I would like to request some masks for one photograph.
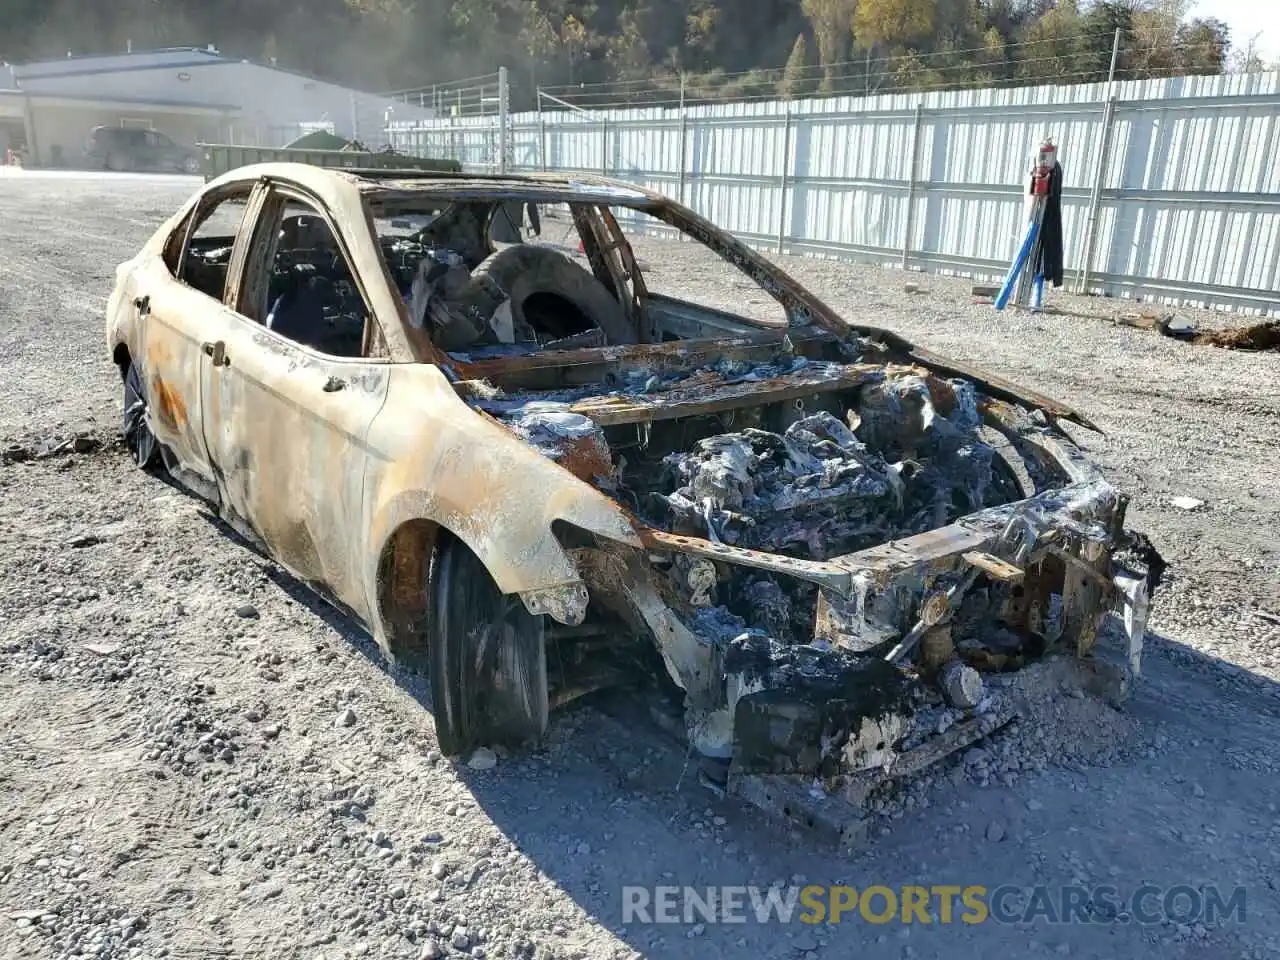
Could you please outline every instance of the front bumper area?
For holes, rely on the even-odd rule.
[[[619,553],[610,581],[614,594],[655,640],[671,677],[684,691],[688,740],[701,755],[730,762],[739,774],[794,774],[828,778],[905,769],[902,758],[950,730],[979,736],[1010,717],[1002,705],[984,691],[983,674],[1013,671],[1055,652],[1092,662],[1101,623],[1114,611],[1123,625],[1127,645],[1116,689],[1139,674],[1153,566],[1135,559],[1131,536],[1123,531],[1125,501],[1103,480],[1091,476],[1018,502],[982,510],[938,529],[823,562],[774,557],[706,541],[641,532],[647,550]],[[668,577],[658,576],[653,565],[671,560],[675,551],[685,557],[695,596],[697,563],[740,564],[790,575],[819,585],[814,637],[809,645],[786,644],[672,594]],[[953,731],[951,739],[958,747],[967,739]]]

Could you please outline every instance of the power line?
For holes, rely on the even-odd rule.
[[[1069,69],[1051,72],[1036,65],[1055,64],[1068,68],[1078,66],[1076,54],[1064,54],[1007,62],[936,65],[926,68],[933,75],[966,74],[959,77],[950,77],[943,83],[918,84],[894,70],[867,71],[862,70],[801,81],[807,86],[819,78],[832,88],[821,92],[809,90],[802,97],[843,96],[860,93],[870,95],[946,89],[971,89],[977,86],[1028,86],[1080,78],[1100,82],[1107,76],[1107,68],[1099,65],[1090,69]],[[590,89],[564,92],[563,99],[597,110],[615,106],[651,107],[703,101],[730,102],[780,99],[777,89],[760,94],[751,94],[726,81],[722,74],[693,79],[685,83],[683,101],[676,96],[674,90],[659,80],[648,81],[643,89],[619,90]],[[1116,75],[1136,79],[1156,72],[1198,75],[1214,65],[1185,64],[1173,67],[1119,66]],[[766,76],[750,73],[738,75],[748,78],[741,88],[777,86],[776,82]],[[1201,45],[1189,44],[1174,48],[1172,54],[1186,56],[1199,48],[1216,52],[1220,47],[1211,41]],[[1013,76],[997,76],[1008,71],[1022,71],[1033,67],[1032,73]],[[899,58],[900,63],[910,62],[910,57]],[[1219,63],[1217,73],[1227,73]]]
[[[451,89],[463,86],[482,86],[491,83],[496,85],[499,75],[496,71],[487,74],[434,84],[425,84],[415,87],[383,92],[380,96],[395,97],[429,91]]]
[[[856,67],[863,70],[869,64],[932,60],[974,53],[1006,57],[1008,51],[1063,41],[1079,42],[1086,39],[1112,41],[1113,33],[1081,34],[1077,33],[1001,44],[997,47],[974,47],[918,53],[898,54],[838,61],[827,64],[810,64],[798,69],[821,75],[832,69],[843,67]],[[541,86],[546,92],[567,91],[597,87],[617,87],[641,85],[654,82],[654,79],[641,78],[629,80],[597,81]],[[723,73],[703,74],[685,73],[686,77],[711,75],[724,80],[774,74],[786,74],[786,66]],[[680,78],[679,74],[662,76],[676,83]],[[1079,54],[1064,54],[1054,56],[1072,56]]]
[[[1113,33],[1076,33],[978,47],[889,55],[811,65],[788,72],[786,67],[727,72],[675,75],[667,73],[643,78],[550,85],[538,89],[570,103],[602,109],[612,106],[661,106],[692,102],[750,101],[779,98],[777,89],[753,95],[745,91],[755,87],[778,86],[783,80],[809,87],[817,81],[831,89],[805,92],[804,97],[867,95],[947,89],[972,89],[976,82],[984,86],[1032,85],[1045,82],[1060,83],[1073,78],[1103,79],[1107,70],[1101,66],[1086,70],[1037,69],[1037,65],[1077,66],[1082,53],[1077,45],[1084,41],[1112,41]],[[407,100],[432,96],[433,106],[457,108],[459,112],[483,111],[487,101],[496,101],[498,74],[492,73],[470,78],[400,90],[385,95]],[[1198,69],[1195,65],[1148,67],[1156,52],[1185,58],[1203,50],[1220,56],[1227,47],[1215,37],[1180,43],[1172,33],[1168,48],[1159,43],[1121,46],[1122,61],[1143,60],[1143,66],[1119,66],[1117,76],[1150,75]],[[1061,42],[1069,42],[1075,49],[1042,56],[1018,58],[1017,54]],[[916,84],[902,74],[910,69],[948,78],[944,83]],[[956,63],[937,62],[976,53],[991,59]],[[1031,70],[1031,75],[999,76]]]

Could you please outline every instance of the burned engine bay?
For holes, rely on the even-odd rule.
[[[594,365],[572,350],[553,376],[554,354],[523,365],[495,360],[472,366],[485,379],[457,385],[468,400],[576,476],[612,496],[639,530],[643,551],[561,530],[592,597],[584,631],[613,638],[606,648],[634,641],[657,648],[667,675],[681,691],[689,741],[704,758],[717,758],[738,776],[800,774],[838,784],[910,771],[944,739],[956,750],[1013,716],[986,679],[1061,651],[1094,664],[1100,624],[1111,610],[1122,616],[1128,639],[1115,670],[1127,678],[1138,672],[1148,599],[1163,566],[1143,538],[1123,532],[1125,500],[1098,476],[1051,414],[995,396],[973,382],[897,358],[882,343],[794,327],[787,332],[728,342],[692,341],[638,346]]]

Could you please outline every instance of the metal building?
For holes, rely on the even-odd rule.
[[[110,55],[80,56],[0,67],[0,150],[22,145],[28,164],[42,166],[77,165],[83,156],[88,134],[95,126],[130,126],[159,131],[178,143],[217,142],[278,146],[314,129],[325,129],[377,149],[386,143],[385,129],[390,121],[430,119],[434,112],[428,108],[354,90],[269,65],[225,57],[212,48],[177,48]]]

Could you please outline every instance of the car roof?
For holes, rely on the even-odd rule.
[[[660,205],[666,198],[631,184],[602,177],[558,174],[486,174],[427,171],[374,171],[350,171],[360,192],[373,204],[388,204],[434,194],[455,199],[579,202],[643,208]]]
[[[591,203],[652,209],[672,202],[663,196],[621,181],[586,175],[544,174],[484,174],[398,169],[324,168],[302,163],[274,162],[235,168],[209,184],[240,182],[266,177],[292,183],[322,195],[341,187],[355,187],[362,199],[374,207],[393,207],[433,196],[453,201],[466,200]]]

